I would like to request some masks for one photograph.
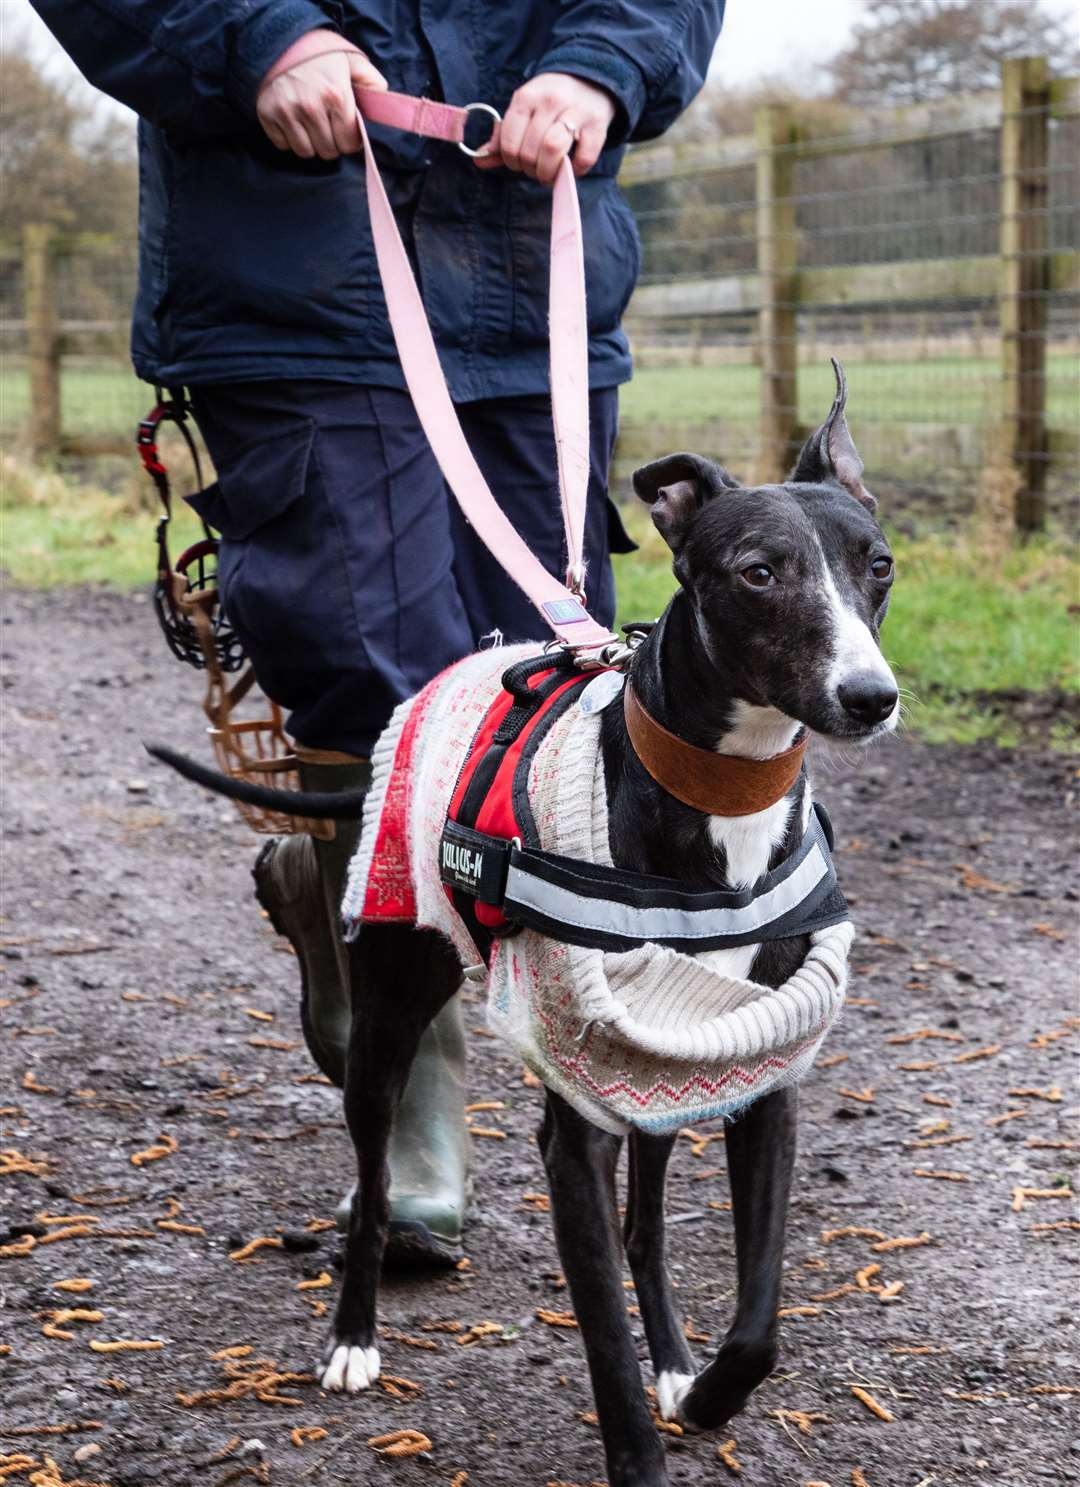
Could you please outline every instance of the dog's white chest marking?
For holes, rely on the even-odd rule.
[[[786,796],[761,812],[739,817],[711,816],[708,827],[710,839],[716,849],[724,853],[728,882],[732,889],[751,888],[768,870],[771,857],[787,832],[793,801]],[[766,759],[790,747],[800,727],[799,723],[770,707],[757,707],[741,701],[736,703],[733,725],[717,744],[717,752],[755,759]],[[752,944],[707,952],[700,957],[716,972],[741,977],[748,975],[760,945]],[[808,789],[805,793],[807,810],[811,795]]]

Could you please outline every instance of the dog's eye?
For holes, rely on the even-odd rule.
[[[870,566],[870,570],[873,577],[880,581],[888,579],[892,574],[894,565],[892,559],[886,556],[879,556],[873,560]]]
[[[763,589],[776,585],[777,580],[772,570],[764,564],[756,564],[741,570],[741,576],[752,588]]]

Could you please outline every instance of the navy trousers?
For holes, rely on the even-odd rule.
[[[262,690],[288,711],[288,731],[305,746],[368,755],[394,706],[497,631],[507,642],[550,638],[544,622],[465,522],[437,466],[407,393],[392,389],[319,381],[269,382],[196,387],[191,394],[196,418],[218,473],[217,483],[190,502],[222,536],[219,571],[223,604],[247,651]],[[458,407],[466,438],[499,504],[549,571],[563,577],[565,554],[549,398],[539,395],[468,403]],[[611,625],[616,604],[609,553],[631,548],[606,491],[617,422],[617,391],[612,387],[591,394],[591,467],[585,538],[589,610],[601,624]]]

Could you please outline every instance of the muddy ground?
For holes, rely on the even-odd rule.
[[[198,681],[166,656],[146,600],[92,593],[41,594],[9,591],[3,628],[6,833],[0,948],[3,1068],[0,1355],[0,1452],[51,1453],[65,1481],[198,1487],[258,1481],[282,1487],[366,1482],[511,1487],[600,1481],[603,1461],[577,1332],[538,1321],[535,1311],[569,1306],[542,1203],[543,1177],[534,1138],[540,1099],[471,1004],[472,1099],[504,1103],[474,1119],[506,1138],[477,1135],[468,1269],[450,1276],[389,1278],[381,1294],[385,1366],[400,1396],[326,1397],[306,1378],[269,1386],[270,1399],[194,1399],[261,1357],[302,1375],[318,1350],[338,1279],[339,1238],[318,1226],[349,1179],[350,1156],[334,1090],[319,1082],[299,1038],[295,965],[251,902],[249,868],[258,844],[230,810],[148,762],[141,737],[201,747]],[[1078,1480],[1076,1211],[1065,1190],[1078,1160],[1075,838],[1068,823],[1077,775],[1063,758],[898,742],[817,775],[838,826],[840,870],[859,924],[851,1004],[805,1089],[798,1177],[791,1214],[781,1368],[730,1427],[739,1481],[759,1487],[868,1483],[870,1487],[1025,1487]],[[735,1278],[721,1139],[701,1147],[681,1141],[669,1195],[674,1266],[699,1357],[724,1333]],[[712,1438],[667,1437],[672,1482],[685,1486],[735,1479]],[[377,1457],[368,1438],[407,1427],[427,1433],[432,1452],[403,1461]],[[916,1247],[874,1251],[875,1236],[822,1237],[847,1226],[930,1240]],[[431,1321],[502,1324],[468,1346]],[[239,1264],[229,1253],[259,1235],[286,1239]],[[160,1342],[155,1350],[98,1352],[92,1341]],[[877,1419],[851,1388],[862,1387],[895,1419]],[[250,1347],[247,1361],[211,1358],[220,1349]],[[102,1318],[49,1321],[61,1306]],[[94,1282],[83,1294],[56,1289],[70,1277]],[[326,1432],[293,1445],[297,1426]]]

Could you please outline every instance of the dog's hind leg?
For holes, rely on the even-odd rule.
[[[655,1137],[634,1131],[629,1138],[628,1199],[624,1233],[626,1252],[634,1280],[657,1384],[658,1405],[663,1419],[675,1419],[681,1398],[693,1381],[695,1368],[679,1321],[667,1268],[664,1217],[664,1191],[667,1166],[676,1136]]]
[[[773,1371],[777,1357],[777,1312],[781,1292],[783,1252],[788,1202],[795,1151],[798,1091],[793,1087],[778,1090],[761,1098],[728,1127],[725,1141],[732,1197],[736,1245],[738,1295],[735,1318],[715,1358],[699,1375],[683,1400],[682,1413],[688,1422],[704,1429],[716,1429],[742,1408],[751,1392]]]
[[[375,1341],[377,1287],[390,1218],[388,1151],[392,1125],[423,1031],[460,985],[461,967],[456,953],[441,936],[401,925],[367,926],[349,950],[352,1014],[344,1087],[345,1116],[357,1155],[358,1175],[346,1241],[344,1275],[335,1317],[318,1372],[324,1389],[352,1392],[367,1388],[379,1374],[379,1359]]]
[[[647,1408],[636,1351],[627,1318],[622,1276],[622,1251],[615,1190],[615,1169],[622,1140],[592,1125],[550,1090],[539,1142],[549,1181],[556,1240],[584,1344],[606,1456],[609,1487],[664,1487],[667,1481],[663,1449]]]

